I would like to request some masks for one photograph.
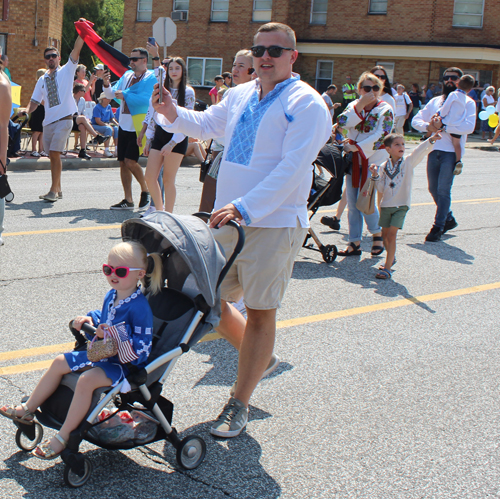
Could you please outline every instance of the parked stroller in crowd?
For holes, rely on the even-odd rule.
[[[238,243],[227,261],[203,218],[209,219],[209,214],[199,213],[194,216],[179,216],[164,212],[156,212],[146,217],[128,220],[122,224],[122,240],[136,240],[143,244],[149,253],[158,252],[162,255],[165,287],[157,294],[148,298],[154,317],[153,345],[146,368],[134,371],[115,387],[106,387],[94,391],[91,408],[79,428],[71,433],[67,448],[60,454],[65,464],[64,480],[70,487],[80,487],[87,482],[92,472],[91,460],[78,451],[83,439],[107,450],[129,449],[167,438],[177,450],[177,463],[185,469],[193,469],[199,466],[205,457],[206,445],[202,437],[191,435],[181,440],[172,426],[173,404],[161,395],[163,385],[178,359],[219,323],[221,310],[219,286],[243,246],[244,233],[241,227],[233,221],[228,224],[238,231]],[[59,430],[66,417],[80,373],[71,373],[64,376],[59,388],[35,413],[36,421],[29,424],[13,421],[17,427],[16,442],[21,450],[32,451],[43,438],[43,426]],[[113,418],[119,418],[120,414],[132,415],[136,431],[125,436],[112,438],[106,429]],[[86,341],[80,333],[72,328],[76,340],[75,349],[86,348]],[[121,394],[121,389],[128,380],[132,390]],[[86,323],[82,329],[90,333],[96,330]],[[113,404],[117,410],[108,410]]]
[[[346,164],[343,157],[342,147],[328,142],[320,151],[313,165],[322,167],[330,173],[331,177],[328,181],[318,175],[315,167],[313,173],[313,182],[308,202],[308,211],[312,212],[309,218],[311,220],[321,206],[330,206],[338,202],[342,198],[343,181],[346,168]],[[310,228],[303,244],[304,248],[310,249],[321,253],[325,262],[330,263],[336,259],[338,252],[336,245],[323,245],[317,235],[312,228]],[[306,244],[311,237],[318,247],[316,249],[313,243]]]

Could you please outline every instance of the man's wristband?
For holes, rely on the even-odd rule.
[[[155,57],[152,57],[153,62],[154,61],[156,61],[160,60],[160,57],[159,56]]]

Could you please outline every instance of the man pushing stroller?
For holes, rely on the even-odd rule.
[[[159,89],[154,90],[153,102],[163,126],[170,126],[172,131],[203,139],[225,136],[227,146],[220,167],[214,211],[210,223],[211,228],[220,227],[213,234],[228,255],[235,243],[233,235],[226,225],[229,220],[237,220],[244,225],[246,244],[221,285],[222,315],[218,332],[239,350],[238,378],[232,390],[231,397],[211,429],[212,434],[223,437],[236,437],[247,425],[249,399],[269,365],[274,346],[276,327],[276,310],[280,305],[292,272],[294,260],[301,247],[308,229],[307,202],[312,181],[312,164],[331,133],[331,118],[327,107],[320,95],[291,72],[297,57],[295,34],[291,27],[278,23],[269,23],[260,27],[254,38],[254,45],[251,49],[257,80],[234,88],[225,100],[201,114],[177,107],[167,90],[163,88],[163,102],[159,102]],[[237,302],[243,296],[247,310],[248,320],[226,302]]]

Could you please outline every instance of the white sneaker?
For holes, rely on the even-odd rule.
[[[104,150],[103,155],[104,157],[109,158],[113,157],[113,154],[108,150]]]
[[[140,218],[143,218],[157,211],[155,207],[153,206],[149,206],[149,208],[140,215]]]
[[[3,246],[4,244],[3,238],[0,236],[0,246]]]

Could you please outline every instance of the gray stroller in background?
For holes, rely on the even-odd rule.
[[[176,449],[177,463],[185,469],[193,469],[199,466],[205,457],[206,445],[202,437],[191,435],[181,440],[172,426],[173,404],[161,395],[163,385],[178,359],[219,323],[221,312],[219,286],[244,244],[244,232],[236,222],[229,223],[239,234],[237,245],[227,262],[204,219],[211,215],[199,213],[194,216],[178,216],[163,212],[156,212],[144,218],[127,220],[122,225],[122,240],[139,240],[150,253],[157,252],[162,255],[165,287],[156,295],[148,298],[154,317],[153,345],[146,368],[133,371],[127,378],[132,390],[127,393],[120,393],[125,380],[114,387],[102,388],[94,391],[91,408],[79,427],[71,433],[67,448],[60,454],[65,464],[64,480],[70,487],[82,487],[92,475],[91,460],[78,450],[83,439],[107,450],[129,449],[167,438]],[[32,424],[13,422],[17,426],[16,441],[19,448],[25,451],[32,451],[43,438],[43,426],[59,430],[65,420],[80,373],[67,374],[53,395],[40,407]],[[103,439],[102,427],[121,411],[130,411],[149,428],[146,435],[132,435],[124,441],[115,442]],[[86,338],[69,325],[76,339],[75,349],[86,348]],[[103,419],[98,417],[112,404],[116,409]],[[84,331],[93,335],[94,328],[86,324]]]

